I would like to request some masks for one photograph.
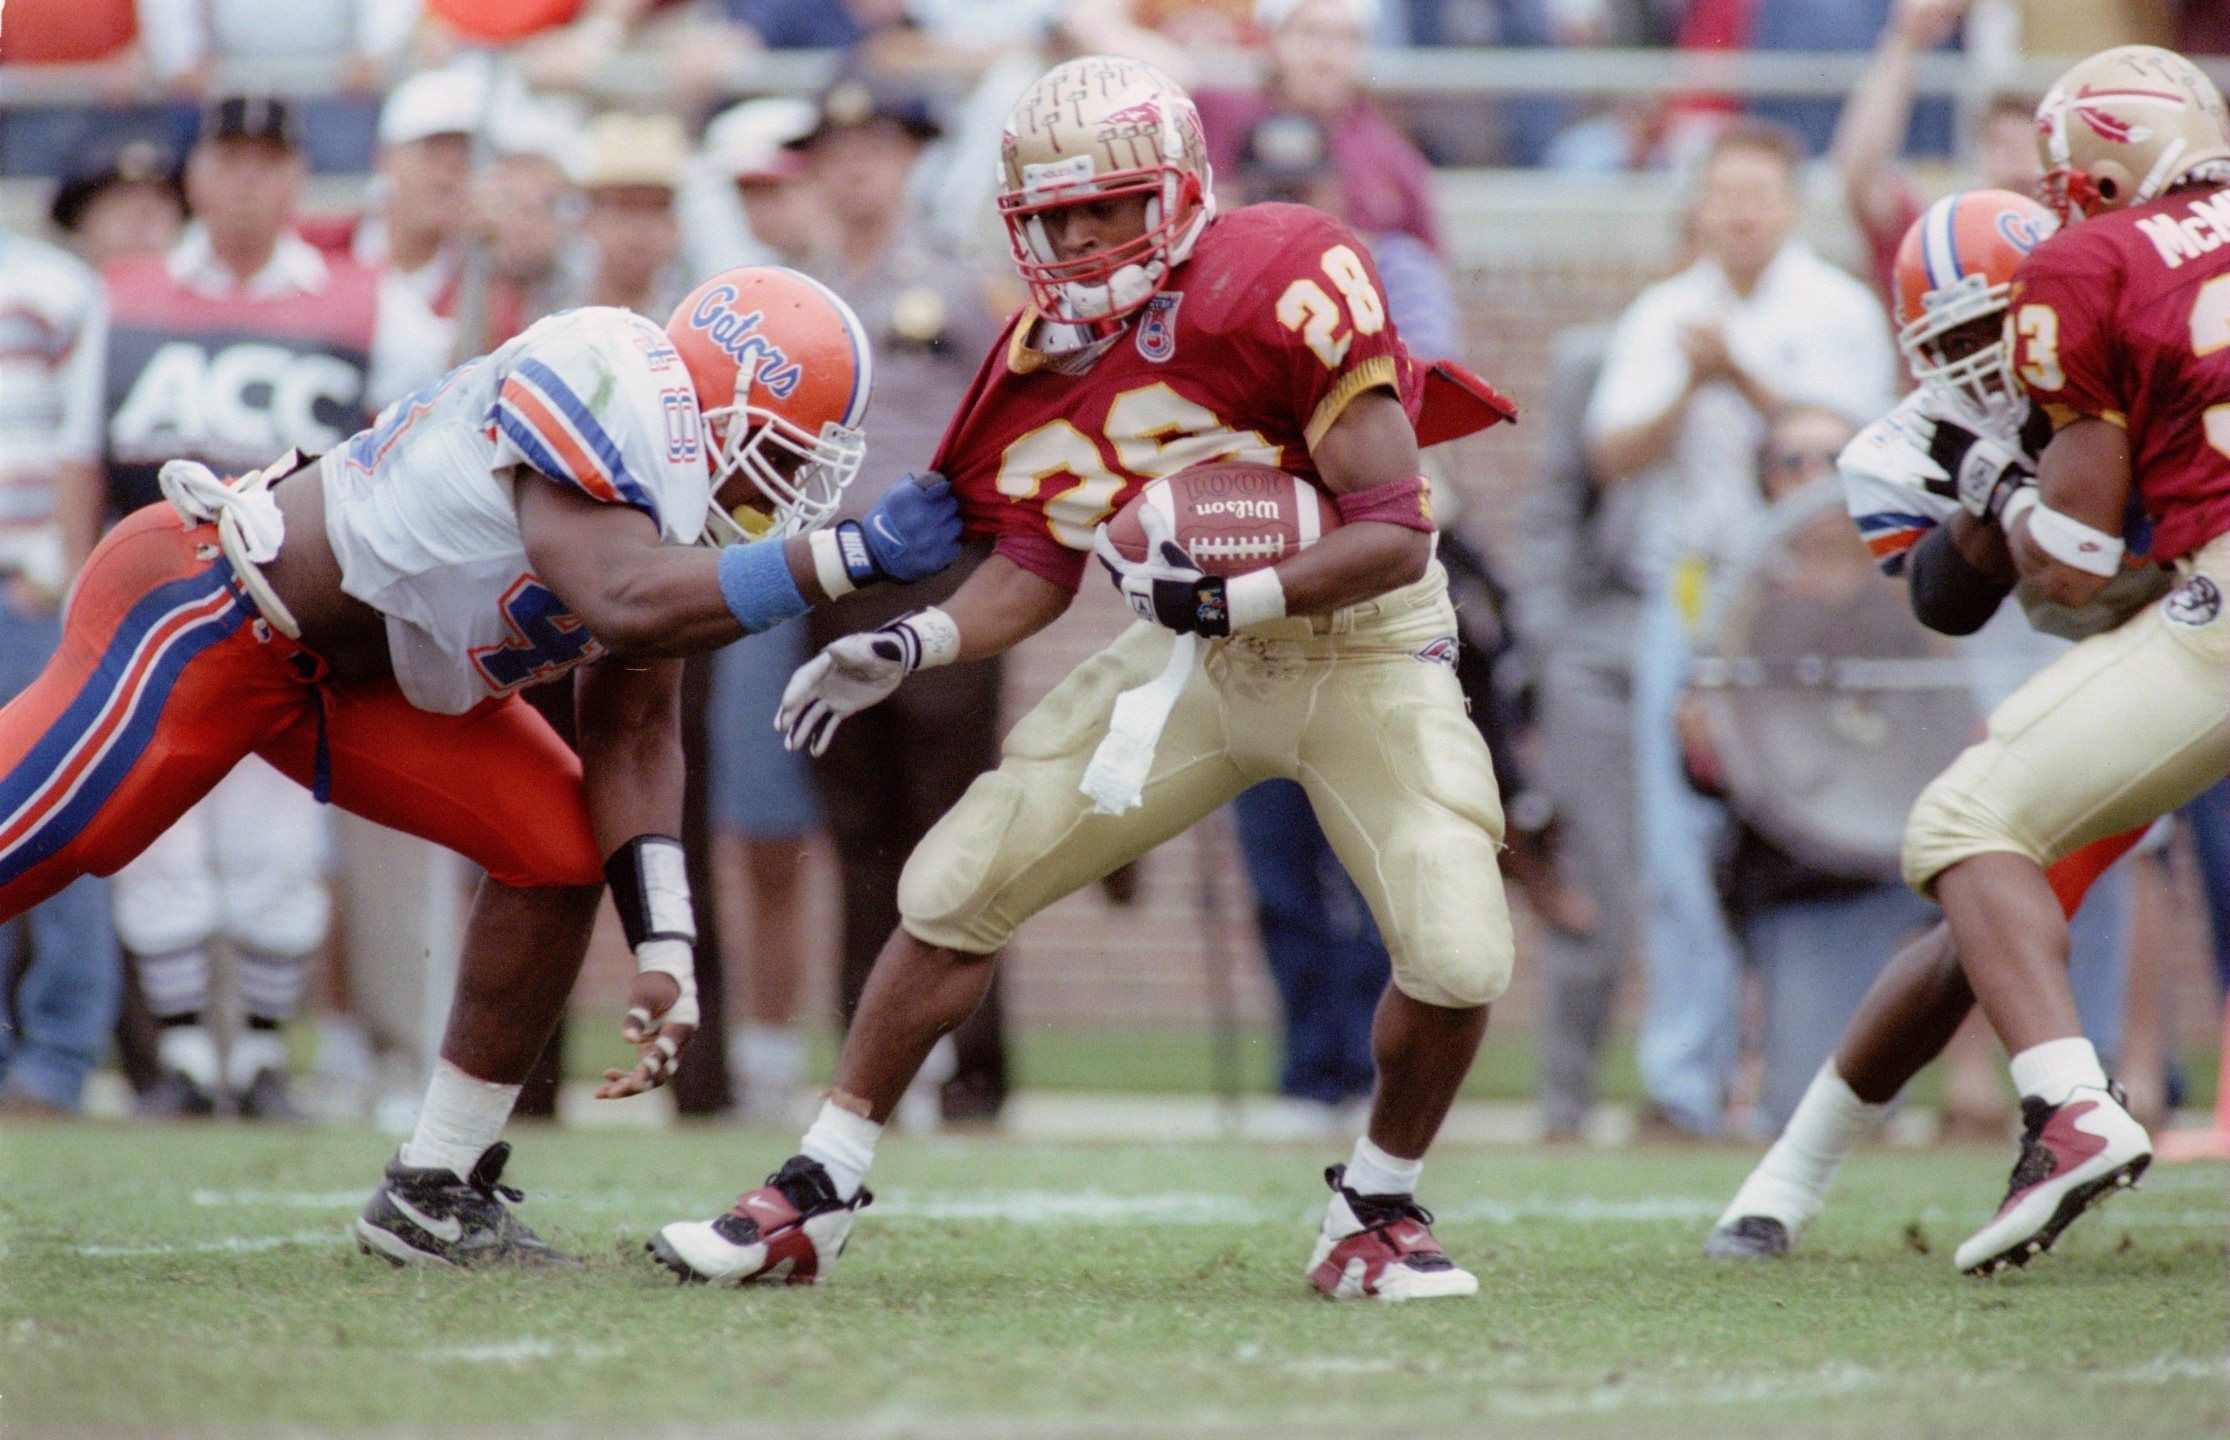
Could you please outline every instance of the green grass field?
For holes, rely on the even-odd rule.
[[[1482,1298],[1399,1309],[1320,1302],[1299,1280],[1327,1154],[1314,1147],[1047,1145],[984,1138],[886,1141],[873,1182],[880,1194],[829,1286],[745,1292],[676,1289],[640,1257],[641,1238],[662,1220],[709,1213],[781,1158],[786,1137],[739,1131],[517,1134],[527,1219],[590,1262],[564,1276],[401,1272],[356,1255],[344,1232],[388,1145],[372,1134],[75,1125],[0,1132],[0,1434],[383,1433],[678,1435],[1426,1434],[2199,1436],[2226,1428],[2225,1168],[2166,1169],[2078,1228],[2027,1273],[1988,1283],[1957,1277],[1945,1255],[1994,1200],[2007,1155],[1997,1150],[1866,1153],[1854,1161],[1801,1259],[1762,1269],[1715,1266],[1698,1255],[1700,1235],[1748,1164],[1747,1152],[1478,1150],[1435,1156],[1425,1190],[1449,1249],[1482,1275]]]

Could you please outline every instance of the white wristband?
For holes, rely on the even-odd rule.
[[[1235,632],[1256,624],[1285,617],[1287,613],[1287,603],[1281,580],[1273,566],[1228,579],[1224,585],[1230,630]]]
[[[852,593],[857,588],[852,582],[842,557],[840,537],[834,529],[813,531],[808,538],[817,582],[824,594],[832,600]]]
[[[945,611],[931,606],[906,618],[903,623],[913,631],[919,644],[920,656],[914,668],[918,670],[951,663],[959,657],[961,638],[956,622]]]
[[[2006,525],[2022,514],[2027,514],[2029,538],[2048,555],[2067,566],[2098,577],[2111,578],[2119,573],[2126,550],[2126,541],[2048,507],[2040,498],[2015,508],[2019,495],[2007,504]]]

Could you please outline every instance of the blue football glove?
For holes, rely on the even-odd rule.
[[[853,585],[861,586],[887,580],[910,584],[941,572],[958,558],[963,525],[949,481],[934,471],[903,478],[880,498],[862,522],[845,522],[837,527],[840,551]]]

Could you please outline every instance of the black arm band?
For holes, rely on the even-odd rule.
[[[664,835],[646,834],[631,838],[608,858],[604,869],[627,943],[634,950],[653,940],[678,940],[694,945],[696,936],[684,847],[679,840]]]
[[[1929,629],[1946,635],[1963,636],[1977,632],[1990,618],[2013,587],[1988,575],[1968,560],[1953,541],[1948,526],[1937,526],[1912,549],[1908,562],[1909,599],[1916,617]]]

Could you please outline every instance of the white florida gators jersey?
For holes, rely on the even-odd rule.
[[[1929,532],[1959,511],[1959,502],[1949,494],[1950,476],[1929,454],[1938,422],[1953,423],[2019,450],[2034,468],[2038,447],[2049,435],[2040,424],[2024,424],[2030,413],[2027,403],[1990,414],[1958,395],[1922,386],[1858,435],[1844,450],[1838,462],[1849,511],[1884,574],[1903,575],[1909,553]],[[2041,598],[2023,585],[2014,594],[2035,630],[2074,640],[2112,628],[2164,591],[2164,572],[2142,559],[2151,526],[2134,503],[2126,532],[2134,559],[2131,567],[2090,604],[2073,610]]]
[[[394,671],[405,696],[422,710],[454,714],[600,657],[604,649],[532,572],[521,538],[513,495],[514,480],[530,474],[651,516],[666,543],[695,544],[706,521],[711,479],[693,385],[661,328],[630,312],[597,306],[560,313],[394,405],[322,462],[328,529],[345,590],[385,614]]]

